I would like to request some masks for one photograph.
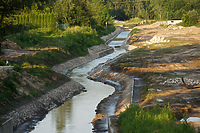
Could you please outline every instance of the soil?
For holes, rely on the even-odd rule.
[[[128,41],[128,45],[136,46],[143,49],[139,51],[135,50],[131,51],[129,55],[125,57],[116,63],[112,64],[111,65],[113,69],[121,70],[122,72],[132,76],[136,75],[142,78],[145,82],[149,89],[144,91],[139,103],[143,108],[152,108],[158,104],[162,107],[169,104],[176,115],[177,119],[180,120],[187,114],[187,117],[200,117],[200,51],[200,29],[194,26],[190,27],[174,26],[175,25],[166,26],[164,22],[159,22],[149,25],[145,25],[135,27],[141,30],[137,34],[132,35]],[[148,43],[152,41],[150,41],[155,35],[158,37],[165,37],[163,38],[170,41],[168,42],[164,42]],[[200,126],[200,122],[191,122],[196,129]]]

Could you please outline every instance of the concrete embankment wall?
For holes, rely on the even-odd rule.
[[[13,133],[13,125],[12,127],[13,123],[11,118],[7,119],[5,119],[5,122],[1,124],[3,125],[1,126],[0,127],[0,133]]]
[[[44,113],[48,112],[54,108],[58,107],[60,105],[66,101],[66,100],[70,99],[75,95],[80,93],[84,88],[82,85],[73,80],[70,81],[64,84],[59,87],[48,92],[39,98],[35,100],[32,102],[20,107],[13,111],[9,113],[9,117],[12,117],[13,121],[13,127],[17,127],[18,126],[27,120],[31,118],[35,115],[39,113]]]
[[[89,62],[93,60],[104,56],[110,54],[114,52],[114,48],[107,45],[107,43],[113,39],[124,30],[122,29],[116,29],[115,31],[110,34],[106,36],[101,37],[105,42],[105,44],[97,45],[99,46],[94,46],[88,49],[88,52],[89,54],[85,56],[79,57],[76,58],[60,64],[53,66],[52,69],[57,72],[62,74],[66,74],[72,70],[73,69],[81,65]]]
[[[116,94],[115,93],[119,96],[116,107],[116,113],[114,114],[118,115],[120,112],[125,110],[127,106],[129,106],[131,102],[132,96],[132,89],[133,79],[130,77],[122,73],[113,72],[108,70],[108,71],[105,70],[100,67],[102,66],[100,66],[90,72],[90,76],[96,78],[94,79],[100,82],[105,82],[105,80],[110,80],[120,84],[121,86],[121,91],[117,91],[112,94]]]
[[[93,122],[94,127],[98,127],[99,126],[98,124],[102,125],[101,124],[101,121],[98,121],[98,114],[106,114],[105,108],[109,108],[107,103],[105,102],[111,103],[112,101],[113,105],[116,101],[117,105],[116,103],[115,113],[114,116],[107,116],[108,125],[108,129],[109,133],[113,133],[117,132],[118,129],[116,127],[118,117],[117,115],[121,114],[119,113],[125,111],[125,110],[130,104],[132,100],[132,91],[133,79],[130,77],[122,73],[113,72],[108,70],[102,69],[102,66],[98,66],[90,72],[90,76],[89,78],[93,79],[93,80],[109,84],[109,83],[109,82],[106,81],[113,81],[114,85],[112,84],[109,85],[116,87],[117,84],[117,86],[121,86],[121,88],[115,88],[116,90],[113,94],[106,98],[101,101],[98,105],[96,111],[97,115],[95,117],[97,116],[97,118],[95,122]],[[112,98],[115,97],[114,99]],[[119,98],[116,98],[117,97]]]
[[[13,126],[15,128],[34,116],[42,112],[46,113],[64,103],[65,101],[70,99],[75,95],[79,94],[84,88],[81,84],[73,80],[70,81],[64,84],[59,87],[48,92],[42,96],[25,105],[21,106],[8,114],[4,117],[11,118],[12,118]],[[61,64],[57,65],[52,68],[55,71],[59,73],[65,74],[76,67],[91,61],[95,59],[106,55],[111,53],[115,50],[114,49],[105,44],[100,45],[92,47],[88,50],[89,52],[88,56],[80,57],[76,58]],[[119,34],[122,30],[123,29],[116,29],[115,32],[110,35],[103,37],[106,38],[105,43],[111,40]],[[0,127],[2,130],[7,127],[6,123],[5,125],[4,125]],[[7,133],[7,131],[5,132],[2,131],[2,133]],[[8,126],[11,127],[12,124]]]

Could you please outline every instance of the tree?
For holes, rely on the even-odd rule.
[[[198,12],[197,14],[196,10],[191,10],[193,11],[189,11],[186,15],[185,13],[182,18],[184,26],[191,26],[196,24],[198,20]]]
[[[151,0],[151,2],[153,6],[155,11],[158,15],[160,20],[162,19],[162,14],[164,7],[164,0]]]
[[[93,15],[92,18],[94,20],[93,25],[104,26],[105,26],[107,21],[108,23],[112,18],[110,14],[109,13],[109,8],[108,4],[105,3],[105,0],[101,1],[98,1],[94,3],[91,4],[91,7],[93,7],[92,10]]]
[[[4,18],[8,17],[13,14],[22,9],[23,9],[24,5],[27,5],[32,3],[32,1],[30,0],[29,1],[25,0],[1,0],[0,3],[0,49],[1,47],[1,43],[4,39],[4,38],[6,35],[8,31],[5,28],[7,24],[4,22]],[[1,53],[1,48],[0,51]]]
[[[59,0],[61,1],[57,1],[55,5],[55,12],[57,15],[57,19],[58,23],[67,23],[67,22],[71,24],[74,24],[75,20],[74,19],[75,12],[74,11],[74,7],[75,5],[70,1],[72,0]]]
[[[89,6],[86,2],[85,0],[72,0],[72,1],[75,6],[74,5],[75,18],[76,22],[75,20],[75,25],[80,25],[78,26],[87,25],[89,26],[90,24],[91,26],[90,19],[92,16],[90,9],[87,7]]]

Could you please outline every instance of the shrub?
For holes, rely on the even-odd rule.
[[[13,70],[14,70],[21,73],[23,69],[22,67],[16,64],[15,63]]]
[[[181,132],[188,133],[195,133],[195,132],[194,128],[190,127],[188,123],[182,123],[176,124],[175,122],[176,120],[170,107],[165,107],[162,109],[157,106],[153,109],[151,110],[147,110],[143,109],[137,105],[135,105],[133,106],[135,107],[131,106],[124,112],[120,114],[119,118],[119,122],[121,129],[121,133],[152,133],[156,132],[163,133],[183,133]]]
[[[4,62],[1,58],[0,61],[0,66],[5,66],[6,65],[5,60]]]
[[[198,21],[198,14],[195,10],[191,10],[193,11],[189,11],[186,15],[185,13],[182,18],[183,21],[182,22],[184,26],[189,26],[196,25]]]
[[[131,30],[133,31],[130,32],[130,35],[132,35],[138,32],[139,30],[140,29],[135,28]]]

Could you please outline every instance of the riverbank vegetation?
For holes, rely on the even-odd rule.
[[[103,0],[91,0],[87,1],[81,0],[31,0],[28,2],[25,0],[3,0],[0,9],[0,45],[6,38],[16,43],[25,51],[32,51],[33,53],[9,61],[9,65],[14,65],[14,70],[5,72],[5,77],[0,79],[0,114],[6,113],[7,109],[5,107],[8,105],[13,106],[12,102],[18,100],[23,97],[28,98],[38,96],[43,93],[45,89],[54,83],[59,80],[64,81],[68,81],[69,79],[53,72],[50,68],[54,65],[78,56],[86,55],[89,47],[103,43],[100,37],[114,31],[115,28],[112,23],[112,19],[123,20],[130,20],[127,22],[132,22],[137,23],[143,19],[150,20],[165,20],[171,18],[182,18],[184,26],[198,25],[198,21],[200,12],[200,0],[171,0],[167,1],[163,0],[157,0],[141,1],[135,0],[131,1],[125,0],[113,0],[109,1]],[[114,68],[120,69],[133,67],[132,71],[140,73],[145,69],[139,69],[139,67],[147,65],[139,63],[145,60],[145,55],[148,55],[149,60],[154,60],[151,58],[154,51],[147,49],[139,49],[137,56],[141,58],[134,59],[130,59],[137,55],[133,53],[128,59],[122,60],[111,66]],[[20,93],[19,85],[30,89]],[[28,80],[32,81],[27,85],[23,82],[25,75]],[[0,60],[0,65],[6,65],[5,61]],[[139,29],[134,29],[131,34],[137,33]],[[148,24],[156,21],[147,21]],[[0,46],[0,54],[3,54]],[[39,87],[34,87],[37,83]],[[38,78],[31,77],[33,76]]]
[[[149,109],[143,109],[137,105],[133,105],[135,106],[131,106],[124,111],[124,112],[120,114],[119,118],[119,122],[120,132],[123,133],[146,133],[144,132],[153,133],[161,133],[159,132],[166,133],[195,133],[195,129],[190,126],[190,124],[185,121],[182,123],[176,123],[176,119],[174,116],[173,112],[170,107],[170,106],[162,108],[162,109],[158,106],[153,109],[147,110]]]
[[[76,57],[86,55],[90,47],[104,43],[101,37],[114,31],[116,29],[112,24],[112,17],[107,12],[107,8],[103,9],[105,5],[101,2],[93,2],[87,3],[81,0],[75,0],[71,1],[67,0],[56,0],[48,1],[42,0],[36,1],[34,0],[27,2],[23,0],[12,0],[8,1],[2,1],[2,5],[0,8],[1,17],[0,15],[0,46],[6,38],[15,43],[19,48],[15,49],[17,53],[20,50],[27,54],[16,56],[11,53],[4,60],[0,60],[0,64],[3,66],[8,65],[14,66],[13,70],[1,71],[0,86],[0,115],[2,115],[14,107],[13,102],[17,102],[39,96],[43,94],[51,88],[69,81],[70,79],[51,70],[52,66]],[[64,24],[64,28],[60,26],[60,24]],[[5,55],[2,51],[0,55]],[[9,63],[5,60],[9,60]]]

